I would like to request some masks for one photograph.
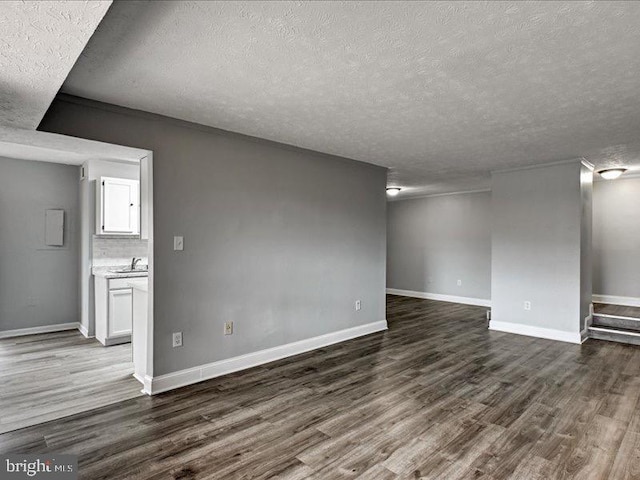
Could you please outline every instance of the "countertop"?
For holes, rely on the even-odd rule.
[[[135,271],[129,272],[115,272],[113,271],[128,267],[124,265],[119,266],[111,266],[95,267],[91,270],[93,275],[103,277],[108,279],[119,278],[129,278],[144,277],[148,277],[148,270],[144,269],[140,269]]]

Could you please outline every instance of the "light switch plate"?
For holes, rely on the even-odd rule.
[[[184,247],[184,243],[183,236],[174,236],[174,251],[183,251]]]

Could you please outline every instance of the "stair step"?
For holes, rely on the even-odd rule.
[[[593,317],[593,326],[600,327],[611,327],[620,329],[631,330],[636,332],[640,332],[640,318],[627,317],[618,315],[602,314],[595,313]]]
[[[609,327],[590,326],[589,329],[589,337],[595,339],[636,345],[640,345],[640,332],[632,331]]]

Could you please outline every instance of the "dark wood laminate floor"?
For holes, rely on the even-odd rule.
[[[96,339],[87,339],[76,330],[0,339],[0,433],[37,424],[115,403],[142,395],[140,383],[132,377],[133,369],[131,343],[104,348]]]
[[[596,313],[612,315],[628,317],[635,318],[640,318],[640,307],[636,307],[617,305],[598,303],[594,303],[594,312]]]
[[[141,397],[60,420],[0,435],[0,452],[66,452],[80,455],[80,477],[87,479],[230,479],[243,478],[330,479],[353,478],[384,479],[404,478],[561,479],[631,479],[640,475],[640,347],[590,340],[581,346],[491,331],[486,329],[485,308],[391,296],[387,297],[390,330],[150,398]]]

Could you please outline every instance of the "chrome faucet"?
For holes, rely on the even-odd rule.
[[[137,258],[133,257],[132,259],[131,266],[131,270],[135,270],[138,262],[141,261],[141,258]]]

